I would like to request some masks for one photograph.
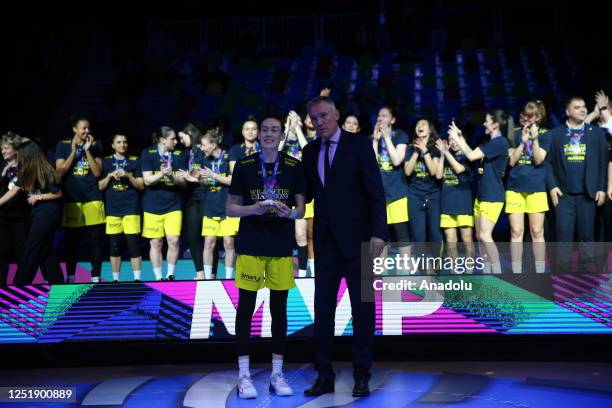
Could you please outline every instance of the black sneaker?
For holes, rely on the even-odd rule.
[[[112,283],[119,283],[119,280],[113,280]]]
[[[168,281],[175,281],[175,276],[173,275],[168,275],[167,278]]]
[[[134,279],[134,282],[139,283],[142,281],[139,279]]]

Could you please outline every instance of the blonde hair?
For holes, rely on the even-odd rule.
[[[203,140],[205,139],[212,143],[219,145],[220,145],[223,139],[223,134],[220,128],[216,127],[209,130],[204,134],[202,135],[201,139]]]
[[[17,150],[18,146],[28,139],[24,138],[17,134],[11,131],[10,131],[5,134],[2,137],[0,141],[0,145],[6,145],[10,146],[14,149],[12,150]]]
[[[528,102],[527,102],[520,114],[521,118],[532,117],[536,117],[536,123],[540,124],[545,122],[547,117],[546,109],[544,103],[540,100],[533,100]]]

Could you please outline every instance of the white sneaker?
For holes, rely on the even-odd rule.
[[[239,378],[237,388],[237,394],[239,398],[246,399],[252,399],[257,397],[258,393],[254,386],[250,377],[244,376]]]
[[[293,391],[286,381],[282,373],[273,374],[270,379],[269,391],[279,396],[289,396],[293,395]]]

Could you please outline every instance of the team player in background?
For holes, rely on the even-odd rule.
[[[607,187],[607,195],[609,200],[612,201],[612,123],[612,104],[607,95],[601,90],[595,94],[595,110],[599,125],[606,131],[606,137],[609,143],[608,174],[607,178],[608,182]]]
[[[0,287],[8,284],[8,273],[9,263],[14,260],[19,261],[23,255],[23,246],[28,232],[29,210],[26,193],[22,190],[0,208]],[[0,182],[0,197],[16,188],[18,167],[17,148],[24,140],[19,136],[11,131],[2,136],[0,143],[2,155]]]
[[[598,123],[602,128],[606,130],[606,136],[609,142],[612,140],[612,113],[610,110],[612,106],[608,96],[602,91],[598,91],[595,95],[596,110],[598,111]]]
[[[264,287],[270,288],[270,311],[272,318],[272,372],[270,380],[270,391],[280,396],[292,395],[293,391],[284,378],[282,371],[287,325],[287,304],[288,290],[294,286],[293,263],[292,253],[294,246],[294,220],[302,217],[304,210],[304,176],[299,161],[277,150],[282,137],[282,123],[278,118],[268,117],[261,122],[259,135],[262,151],[242,159],[235,166],[227,204],[227,212],[229,216],[242,217],[240,229],[236,244],[238,256],[236,264],[236,285],[239,289],[239,298],[236,319],[237,350],[239,369],[237,392],[239,398],[256,398],[257,392],[250,377],[249,360],[249,343],[252,319],[258,290]]]
[[[162,126],[153,135],[153,145],[145,149],[141,155],[141,166],[145,187],[145,192],[143,200],[143,237],[150,239],[150,259],[156,280],[162,280],[163,253],[162,253],[164,237],[168,243],[167,256],[168,269],[165,280],[175,280],[174,273],[179,254],[179,240],[182,223],[182,194],[186,181],[187,174],[183,153],[175,149],[177,144],[176,133],[170,127]]]
[[[354,115],[348,115],[345,119],[342,126],[342,129],[348,132],[355,133],[359,133],[361,130],[359,119]]]
[[[200,142],[202,135],[201,131],[194,125],[188,122],[178,134],[179,139],[181,143],[185,148],[186,169],[190,177],[186,177],[187,184],[183,196],[184,203],[183,204],[184,222],[186,226],[187,238],[188,244],[198,280],[202,278],[204,272],[202,231],[202,224],[204,216],[204,208],[206,193],[206,189],[200,182],[202,156],[203,154],[200,148]]]
[[[17,147],[18,169],[13,189],[7,191],[0,199],[0,209],[23,191],[27,194],[27,202],[32,206],[30,224],[30,229],[23,245],[24,256],[20,259],[14,281],[14,285],[26,285],[32,283],[38,269],[40,268],[46,281],[51,284],[59,284],[65,281],[53,248],[53,240],[54,234],[60,224],[62,216],[62,192],[59,186],[59,177],[41,150],[34,142],[24,138]]]
[[[230,173],[233,172],[233,169],[237,161],[252,154],[260,151],[260,145],[257,138],[258,132],[258,125],[256,119],[250,115],[243,123],[241,131],[244,141],[240,144],[233,145],[229,150]]]
[[[454,258],[458,257],[458,236],[457,231],[458,229],[466,250],[466,257],[474,258],[473,235],[474,218],[473,213],[473,198],[472,189],[470,184],[471,174],[469,163],[465,155],[460,149],[456,141],[451,140],[450,143],[439,138],[435,144],[441,154],[436,172],[436,178],[442,181],[440,200],[441,204],[440,226],[444,232],[447,250],[450,256]],[[466,273],[472,273],[474,268],[467,268]]]
[[[408,178],[408,188],[410,223],[410,232],[413,242],[423,242],[442,243],[442,237],[439,224],[440,216],[440,183],[435,177],[439,161],[440,153],[436,146],[437,132],[433,123],[427,119],[421,119],[416,123],[410,146],[407,150],[404,168],[404,172]]]
[[[608,142],[608,147],[612,153],[612,103],[602,89],[595,94],[595,107],[593,112],[589,115],[585,121],[590,124],[592,120],[597,119],[597,124],[603,129]],[[607,195],[609,199],[600,212],[602,220],[599,241],[604,241],[608,242],[612,241],[612,212],[612,191],[610,188],[612,181],[612,174],[608,172],[608,186]]]
[[[305,204],[305,209],[304,218],[307,223],[307,236],[308,254],[307,267],[311,277],[315,277],[315,260],[313,236],[314,218],[314,200],[313,200]],[[303,118],[303,122],[306,138],[310,142],[316,139],[316,130],[309,115],[306,113]],[[328,89],[324,88],[321,92],[322,94],[328,92]]]
[[[279,145],[279,150],[298,160],[302,159],[302,150],[309,141],[302,132],[302,123],[298,114],[294,111],[290,111],[286,119],[284,136]],[[304,277],[307,275],[308,249],[307,232],[307,219],[295,219],[295,236],[298,249],[298,277]]]
[[[202,230],[201,232],[204,237],[204,249],[203,253],[204,265],[204,275],[198,275],[196,279],[213,279],[213,254],[216,243],[218,237],[222,237],[225,254],[225,279],[234,278],[234,262],[235,258],[234,237],[238,231],[239,218],[227,216],[225,208],[228,189],[232,179],[230,169],[228,153],[220,147],[223,136],[217,127],[205,133],[201,139],[201,147],[202,155],[200,179],[204,182],[206,190],[203,214],[204,214]]]
[[[606,131],[606,136],[609,141],[612,140],[612,111],[611,113],[612,105],[608,96],[601,90],[595,93],[595,106],[593,111],[587,115],[585,122],[589,124],[593,123],[594,120],[597,120],[597,124]]]
[[[127,156],[128,142],[126,135],[116,134],[113,138],[112,143],[113,155],[104,158],[103,165],[103,176],[98,183],[99,189],[104,192],[105,198],[106,222],[106,231],[109,241],[110,260],[113,278],[113,282],[118,282],[120,277],[121,257],[121,241],[123,236],[128,248],[135,282],[141,280],[141,268],[142,260],[139,242],[141,230],[141,193],[144,189],[144,181],[141,173],[139,160],[138,156]]]
[[[250,114],[242,124],[241,132],[243,139],[242,143],[233,145],[228,151],[230,170],[230,174],[232,174],[236,162],[241,159],[252,154],[260,151],[260,144],[258,140],[258,124],[256,119]]]
[[[584,122],[591,124],[592,120],[597,119],[597,124],[606,132],[605,136],[608,141],[612,140],[612,103],[603,90],[595,92],[595,109]],[[612,150],[610,150],[608,166],[608,172],[607,195],[609,200],[612,201]]]
[[[504,204],[505,194],[503,182],[503,177],[508,161],[508,151],[509,147],[508,138],[503,136],[503,132],[513,135],[514,131],[514,125],[512,117],[500,110],[492,110],[487,113],[483,124],[485,132],[490,138],[474,150],[468,145],[461,131],[453,121],[449,128],[449,137],[452,142],[456,142],[469,161],[480,161],[481,166],[478,170],[479,176],[476,199],[474,205],[474,211],[476,235],[481,246],[481,254],[486,255],[483,273],[493,273],[498,274],[502,273],[498,250],[493,240],[492,234]]]
[[[77,255],[80,244],[87,250],[92,265],[91,276],[91,282],[99,282],[103,258],[103,247],[105,216],[104,205],[97,180],[102,174],[102,149],[100,144],[95,140],[90,131],[90,122],[82,116],[73,121],[73,138],[60,141],[57,145],[55,167],[63,185],[64,199],[62,226],[66,228],[66,266],[69,282],[74,282],[77,262]]]
[[[521,127],[517,128],[510,139],[509,160],[510,169],[508,173],[505,210],[508,214],[511,230],[511,249],[512,269],[513,273],[522,273],[523,240],[525,219],[525,214],[528,215],[530,232],[535,262],[535,269],[537,273],[545,273],[545,251],[544,226],[545,214],[548,210],[548,198],[546,192],[546,175],[547,169],[545,161],[547,153],[550,148],[550,138],[546,128],[541,127],[546,120],[546,110],[542,101],[529,101],[524,107],[520,115],[520,120]]]
[[[410,236],[408,222],[409,218],[408,209],[408,189],[406,178],[403,173],[402,167],[406,153],[408,141],[408,136],[402,129],[394,129],[396,118],[394,109],[388,106],[383,106],[379,110],[374,132],[371,137],[372,145],[377,161],[385,193],[387,221],[389,229],[393,232],[392,239],[399,243],[399,254],[409,254],[410,250]]]

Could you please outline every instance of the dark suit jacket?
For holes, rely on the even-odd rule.
[[[367,137],[342,131],[329,173],[326,177],[325,188],[321,183],[317,168],[322,139],[317,139],[304,147],[302,159],[306,178],[306,200],[315,199],[314,238],[315,253],[322,253],[320,247],[327,237],[322,234],[330,234],[340,250],[342,256],[349,258],[360,256],[361,242],[368,242],[372,236],[387,240],[386,206],[385,197],[380,174],[371,142]]]
[[[586,192],[588,196],[594,199],[597,191],[606,191],[606,179],[608,151],[605,135],[601,129],[595,126],[585,124],[585,133],[584,137],[586,146],[585,183]],[[567,167],[564,158],[563,146],[567,138],[566,134],[567,128],[565,124],[551,130],[551,144],[550,151],[547,156],[547,160],[549,164],[547,175],[547,187],[549,191],[553,188],[559,187],[564,195],[567,190]]]

